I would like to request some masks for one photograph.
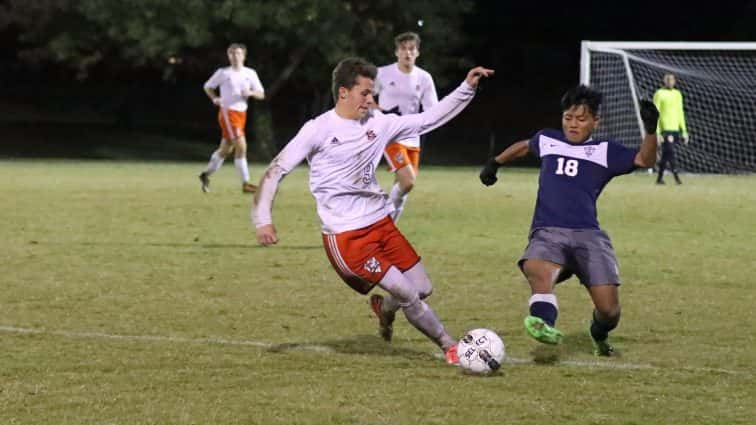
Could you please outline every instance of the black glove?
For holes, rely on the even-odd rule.
[[[496,174],[498,169],[502,164],[496,162],[495,158],[491,157],[485,164],[479,175],[480,180],[485,186],[490,186],[496,183],[497,179]]]
[[[399,109],[399,106],[397,105],[390,109],[381,111],[385,114],[395,114],[400,116],[402,115]]]
[[[654,134],[656,133],[659,116],[659,112],[653,102],[644,99],[640,101],[640,111],[641,117],[645,130],[647,134]]]

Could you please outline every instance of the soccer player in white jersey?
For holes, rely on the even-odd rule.
[[[230,153],[234,151],[234,164],[240,178],[242,191],[246,193],[254,193],[257,187],[249,182],[250,178],[247,159],[247,145],[245,136],[246,112],[248,108],[247,99],[252,98],[262,101],[265,97],[264,89],[255,70],[244,65],[247,52],[246,46],[239,43],[232,43],[227,50],[230,66],[218,69],[204,85],[204,91],[214,104],[219,107],[218,120],[222,134],[219,147],[212,154],[206,169],[199,176],[203,193],[210,191],[210,176],[221,167],[225,159]]]
[[[397,62],[378,68],[375,84],[375,92],[378,97],[378,105],[385,112],[391,112],[400,115],[419,113],[421,108],[427,110],[439,102],[432,75],[415,64],[420,52],[420,36],[413,32],[406,32],[396,36],[394,40]],[[387,146],[385,156],[389,169],[395,173],[395,182],[389,194],[389,198],[395,207],[391,216],[396,223],[403,212],[409,191],[413,189],[419,169],[419,162],[421,149],[419,136],[413,135],[395,141]]]
[[[613,177],[629,173],[638,167],[651,167],[656,160],[658,111],[651,101],[641,101],[641,114],[646,132],[639,149],[631,149],[611,140],[591,138],[599,123],[598,112],[602,97],[600,93],[582,85],[568,91],[562,99],[562,130],[545,129],[538,132],[529,140],[518,141],[488,161],[480,174],[481,182],[489,187],[497,181],[496,172],[500,166],[530,153],[540,158],[541,164],[537,199],[527,247],[518,265],[530,284],[529,314],[524,321],[526,331],[539,342],[553,344],[560,343],[562,333],[555,328],[558,311],[557,299],[554,293],[555,285],[575,274],[586,288],[594,304],[590,334],[594,343],[594,354],[601,356],[611,356],[615,351],[607,341],[609,332],[617,326],[620,318],[619,288],[620,282],[618,265],[608,234],[599,227],[596,206],[597,199],[604,187]]]
[[[396,227],[389,215],[393,209],[377,181],[375,172],[387,144],[395,140],[426,133],[444,124],[463,110],[473,97],[480,78],[490,76],[494,71],[480,67],[472,68],[459,87],[433,107],[421,114],[399,116],[383,113],[374,107],[373,90],[377,70],[374,65],[360,58],[347,58],[338,63],[332,74],[332,92],[335,102],[334,108],[307,122],[271,163],[262,179],[254,200],[251,216],[256,229],[257,241],[264,245],[276,244],[279,239],[270,214],[280,180],[306,158],[310,166],[310,189],[316,201],[317,211],[320,218],[324,248],[333,267],[345,283],[361,294],[367,294],[376,284],[396,299],[409,322],[427,336],[443,350],[448,363],[457,364],[456,341],[448,334],[432,309],[423,300],[432,292],[432,284],[417,253]]]

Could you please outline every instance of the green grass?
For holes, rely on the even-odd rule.
[[[611,338],[623,356],[611,359],[594,359],[587,330],[591,307],[588,295],[574,279],[557,288],[564,343],[556,348],[537,345],[521,329],[530,291],[514,264],[525,246],[537,184],[535,170],[501,170],[499,184],[488,189],[479,184],[475,168],[424,168],[399,226],[423,258],[436,288],[430,302],[454,336],[472,327],[492,327],[503,337],[511,360],[499,375],[483,378],[465,376],[436,357],[440,352],[400,316],[395,327],[395,340],[390,346],[381,341],[365,300],[338,279],[322,249],[318,223],[302,166],[284,180],[273,212],[281,241],[276,247],[258,248],[249,219],[250,198],[241,193],[233,168],[227,165],[213,179],[213,193],[202,195],[196,176],[204,164],[0,161],[2,204],[0,263],[0,424],[554,424],[751,424],[755,415],[754,320],[756,261],[756,176],[684,176],[684,186],[654,186],[652,177],[642,173],[619,178],[608,186],[599,204],[600,222],[612,237],[621,267],[623,319]],[[392,176],[382,171],[379,177],[387,188]],[[261,165],[252,165],[253,176],[260,176]]]

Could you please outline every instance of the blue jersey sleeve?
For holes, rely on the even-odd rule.
[[[620,175],[632,172],[636,167],[634,161],[639,149],[629,148],[624,146],[616,142],[609,142],[607,156],[607,166],[612,175]]]
[[[540,158],[540,151],[539,140],[541,133],[542,135],[543,130],[541,130],[536,133],[536,134],[532,136],[528,143],[529,152],[534,156],[538,158]]]

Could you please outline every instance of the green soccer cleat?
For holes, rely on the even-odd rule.
[[[527,316],[524,320],[524,325],[527,332],[534,339],[542,343],[555,345],[560,343],[563,334],[560,331],[544,322],[541,318],[533,316]]]

